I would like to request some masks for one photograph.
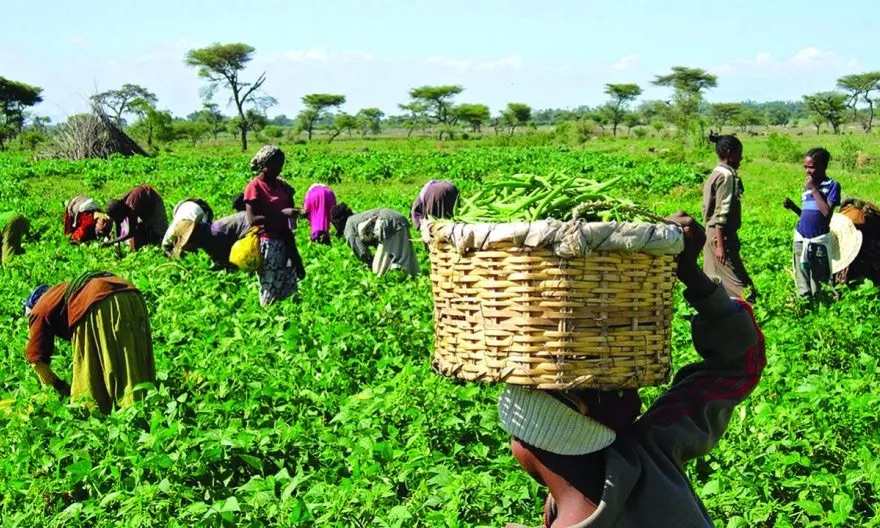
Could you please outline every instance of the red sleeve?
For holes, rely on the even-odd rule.
[[[244,193],[244,198],[245,202],[250,202],[252,203],[260,200],[261,194],[257,186],[256,182],[252,180],[245,188]]]

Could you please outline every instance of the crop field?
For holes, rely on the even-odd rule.
[[[510,521],[539,525],[545,492],[516,464],[495,411],[499,385],[459,383],[434,374],[430,367],[433,333],[428,257],[421,243],[414,244],[423,270],[415,280],[393,273],[377,279],[338,238],[329,247],[309,244],[307,226],[300,225],[296,238],[307,269],[298,303],[287,301],[261,309],[256,276],[213,271],[204,252],[173,261],[155,247],[134,253],[68,244],[62,233],[62,201],[83,192],[105,202],[139,183],[149,183],[163,195],[167,209],[191,195],[209,201],[218,217],[232,213],[231,200],[249,180],[248,157],[229,148],[184,148],[155,157],[84,161],[31,160],[21,154],[0,154],[0,210],[16,210],[32,220],[24,254],[0,269],[0,400],[13,400],[0,411],[0,527],[93,527],[186,526],[499,527]],[[766,137],[745,138],[743,258],[761,294],[755,313],[767,339],[767,369],[755,393],[734,412],[727,434],[708,456],[687,468],[695,489],[720,527],[880,526],[880,290],[869,283],[844,291],[840,301],[809,308],[795,302],[790,249],[795,216],[781,207],[783,197],[798,199],[804,178],[799,160],[780,159]],[[702,182],[714,164],[708,149],[681,163],[648,152],[649,142],[609,141],[583,147],[492,145],[389,140],[328,146],[281,145],[288,155],[283,175],[295,185],[298,202],[311,182],[326,181],[356,211],[387,206],[406,213],[425,180],[438,177],[454,179],[464,195],[478,191],[482,183],[511,173],[561,170],[599,180],[620,175],[621,193],[663,215],[682,209],[699,217]],[[105,269],[130,280],[143,292],[150,315],[159,382],[143,401],[104,417],[67,404],[50,389],[42,389],[23,355],[29,332],[21,304],[34,285],[69,280],[85,269]],[[844,195],[880,200],[879,165],[843,166],[838,160],[838,138],[822,137],[834,157],[828,174],[841,182]],[[678,291],[673,329],[673,360],[676,368],[697,359],[689,341],[688,308]],[[53,370],[70,379],[70,346],[57,339]],[[658,386],[640,391],[647,406],[664,389]],[[804,152],[820,137],[793,138]],[[880,148],[870,143],[868,153],[876,157]]]

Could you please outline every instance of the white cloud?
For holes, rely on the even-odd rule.
[[[518,55],[513,55],[495,60],[478,61],[441,56],[436,56],[430,58],[424,61],[431,65],[455,70],[461,72],[465,72],[473,70],[482,71],[521,70],[525,64],[522,58]]]
[[[799,50],[787,58],[779,60],[774,59],[768,52],[760,52],[753,59],[737,60],[710,68],[713,73],[729,76],[748,76],[760,73],[779,74],[785,74],[789,75],[809,71],[836,71],[843,68],[853,69],[858,67],[859,61],[855,58],[845,58],[832,51],[810,46]]]
[[[638,57],[635,55],[628,55],[623,57],[619,60],[609,65],[608,68],[612,70],[616,70],[620,71],[629,70],[636,66],[638,62]]]
[[[377,59],[373,54],[363,51],[357,50],[329,51],[322,48],[312,48],[303,50],[297,49],[288,51],[285,56],[288,61],[300,63],[305,62],[321,62],[325,63],[332,62],[339,63],[362,62],[369,62]]]

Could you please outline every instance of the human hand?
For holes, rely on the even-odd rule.
[[[715,258],[721,265],[725,264],[726,260],[726,256],[723,243],[719,240],[720,241],[716,241],[715,254]]]
[[[288,217],[295,219],[299,216],[299,210],[295,208],[286,208],[282,210],[282,214],[283,214]]]
[[[677,276],[687,288],[691,291],[694,298],[702,298],[712,293],[716,287],[715,283],[706,275],[696,262],[705,244],[706,236],[703,227],[692,217],[684,212],[680,211],[666,219],[679,225],[683,230],[685,241],[685,248],[678,258]]]
[[[64,396],[69,397],[71,393],[71,389],[70,385],[66,382],[60,379],[55,379],[57,380],[53,383],[53,387],[60,395]]]
[[[816,189],[816,184],[812,177],[808,175],[805,180],[805,185],[807,189],[812,191]]]
[[[795,207],[796,204],[789,198],[786,197],[783,201],[782,204],[784,208],[791,210]]]

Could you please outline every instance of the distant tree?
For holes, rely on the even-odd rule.
[[[168,141],[174,138],[173,120],[170,112],[159,110],[145,102],[135,112],[141,117],[131,126],[134,133],[145,138],[150,149],[154,148],[154,140],[163,142]]]
[[[328,109],[340,106],[346,102],[346,97],[343,95],[320,93],[306,94],[301,99],[306,108],[298,114],[297,121],[297,130],[307,132],[310,141],[316,124],[321,119]]]
[[[880,72],[868,72],[870,73],[854,74],[842,77],[837,80],[837,87],[848,92],[849,100],[849,105],[852,109],[855,118],[857,115],[859,100],[866,102],[868,106],[866,117],[863,121],[862,125],[865,132],[871,132],[875,113],[871,92],[876,91],[880,91]]]
[[[203,109],[198,114],[197,121],[201,122],[205,124],[209,133],[212,135],[214,140],[216,140],[219,133],[224,131],[227,118],[220,112],[217,104],[211,103],[203,103]]]
[[[527,124],[531,119],[532,110],[530,106],[523,103],[512,102],[507,104],[507,108],[501,112],[502,121],[509,129],[511,135],[514,133],[517,126],[521,126]]]
[[[763,125],[766,121],[762,113],[755,109],[746,107],[747,108],[742,108],[731,117],[731,122],[734,126],[738,126],[744,132],[748,131],[751,127]]]
[[[606,84],[604,93],[612,97],[609,108],[613,135],[616,136],[618,125],[623,122],[625,116],[628,110],[629,104],[635,100],[642,93],[642,89],[636,84]]]
[[[158,102],[157,96],[142,86],[135,84],[124,84],[119,90],[109,90],[94,95],[89,99],[102,110],[114,119],[118,125],[124,124],[123,115],[144,102],[154,107]]]
[[[719,128],[719,131],[723,131],[723,127],[735,119],[737,115],[743,112],[743,107],[741,103],[716,103],[710,105],[709,108],[708,116],[712,123]]]
[[[0,77],[0,150],[5,149],[5,142],[13,138],[22,131],[24,124],[24,109],[33,106],[42,101],[42,88]]]
[[[246,66],[252,59],[255,48],[244,43],[218,44],[207,47],[188,51],[185,60],[187,66],[198,68],[198,75],[207,79],[209,83],[205,94],[209,100],[220,86],[226,86],[232,93],[232,101],[235,105],[239,118],[237,124],[239,128],[243,152],[247,150],[247,133],[250,128],[244,106],[249,103],[253,104],[257,103],[257,92],[265,82],[266,76],[265,72],[258,76],[256,80],[251,83],[242,81],[239,76]]]
[[[809,111],[815,116],[821,117],[831,125],[832,129],[835,134],[839,133],[839,126],[844,121],[847,108],[847,95],[839,92],[827,91],[811,95],[804,96],[805,103]]]
[[[188,119],[186,120],[175,120],[172,122],[173,136],[176,138],[189,140],[194,147],[195,145],[208,134],[209,128],[207,124],[201,121]]]
[[[482,125],[489,121],[490,117],[490,110],[488,106],[483,104],[469,104],[465,103],[454,106],[454,112],[461,121],[470,125],[472,132],[479,132]]]
[[[686,146],[689,135],[694,132],[695,124],[699,123],[698,117],[704,91],[717,86],[717,77],[702,69],[679,66],[675,66],[669,74],[656,76],[652,84],[673,88],[673,105],[672,112],[673,122],[676,126],[682,147]],[[699,136],[705,136],[704,130],[699,130]]]
[[[361,136],[366,136],[368,132],[375,135],[381,133],[381,121],[385,114],[379,108],[371,107],[359,110],[355,117],[357,121],[357,126],[361,132]]]
[[[349,114],[343,112],[334,115],[333,121],[331,127],[331,132],[328,143],[332,142],[337,137],[344,131],[348,131],[349,135],[351,135],[351,131],[358,126],[357,120],[355,117]]]
[[[642,124],[642,120],[641,115],[636,112],[625,112],[623,119],[622,124],[627,127],[628,134],[632,132],[634,128]]]
[[[642,117],[644,121],[649,123],[655,121],[664,121],[669,120],[670,109],[670,105],[666,102],[658,100],[647,100],[649,101],[644,101],[638,106],[637,111]]]
[[[420,128],[424,131],[428,123],[427,110],[427,106],[421,102],[416,101],[406,104],[399,104],[398,107],[402,110],[409,112],[402,124],[408,129],[407,137],[410,137],[416,128]]]
[[[272,125],[282,127],[288,127],[293,126],[295,122],[293,119],[289,118],[284,114],[281,114],[276,116],[269,120],[269,123]]]
[[[444,133],[451,133],[449,125],[454,124],[456,117],[452,110],[452,98],[464,91],[464,87],[457,85],[447,85],[433,86],[426,85],[410,89],[409,94],[413,102],[423,105],[426,116],[434,123],[439,124],[439,139],[442,140]]]

